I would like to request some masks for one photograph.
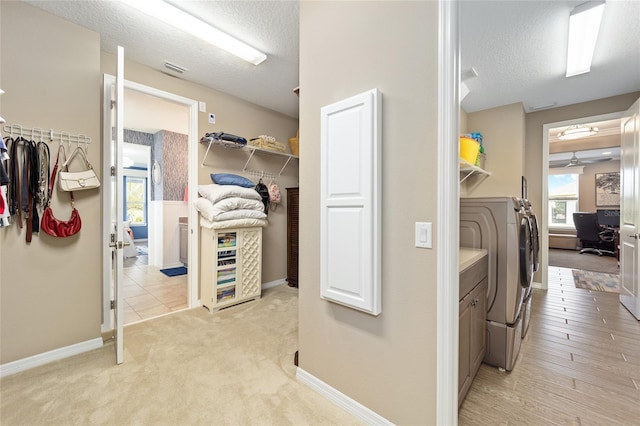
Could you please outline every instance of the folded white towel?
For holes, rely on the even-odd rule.
[[[235,185],[227,185],[207,184],[207,185],[198,185],[198,191],[201,196],[206,198],[211,201],[211,203],[215,204],[221,200],[234,197],[257,200],[261,202],[262,198],[254,188],[247,188]]]

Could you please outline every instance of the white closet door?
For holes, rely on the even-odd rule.
[[[381,177],[381,95],[377,88],[322,108],[321,115],[321,298],[376,315],[381,313],[381,246],[380,241]]]

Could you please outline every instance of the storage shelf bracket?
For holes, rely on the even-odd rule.
[[[485,178],[491,175],[491,173],[486,171],[483,169],[474,165],[473,165],[462,159],[459,160],[460,173],[465,175],[460,181],[460,185],[473,175],[481,176]]]

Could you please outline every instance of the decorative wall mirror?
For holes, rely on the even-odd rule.
[[[151,172],[152,182],[155,185],[160,184],[162,181],[162,172],[160,164],[156,161],[154,161]]]

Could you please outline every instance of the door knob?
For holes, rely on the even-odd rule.
[[[128,242],[119,241],[115,241],[117,242],[113,242],[109,243],[109,247],[112,248],[121,249],[124,247],[129,246],[132,244]]]

